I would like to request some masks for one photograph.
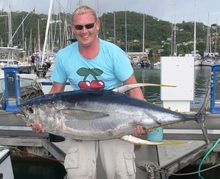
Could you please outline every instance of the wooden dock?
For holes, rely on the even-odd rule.
[[[187,143],[179,145],[147,146],[135,146],[137,173],[137,179],[143,179],[149,176],[153,177],[156,179],[167,179],[171,174],[176,172],[198,160],[205,154],[213,143],[218,139],[220,132],[220,115],[213,115],[207,112],[207,118],[205,123],[208,130],[209,138],[212,142],[208,147],[205,142],[201,131],[198,124],[193,121],[187,122],[178,126],[175,125],[170,128],[164,128],[164,140],[177,140],[184,141]],[[25,147],[27,151],[33,153],[37,151],[37,155],[44,155],[48,152],[48,156],[51,155],[58,160],[63,161],[67,150],[71,140],[67,139],[61,142],[50,142],[48,133],[41,134],[33,133],[30,127],[26,127],[26,123],[12,113],[8,113],[4,111],[0,111],[0,145],[20,147]],[[100,158],[98,156],[97,177],[100,178],[104,178],[105,174],[101,164]],[[213,166],[213,162],[220,162],[210,160],[209,161]],[[149,167],[152,171],[159,170],[156,172],[150,173]],[[219,152],[218,149],[213,152]],[[145,134],[142,138],[146,138]]]

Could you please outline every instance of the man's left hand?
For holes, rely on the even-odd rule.
[[[142,126],[138,125],[137,127],[136,125],[136,129],[135,127],[132,133],[133,136],[140,136],[146,134],[146,131]]]

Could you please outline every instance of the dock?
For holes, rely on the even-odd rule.
[[[220,121],[219,123],[220,114],[212,114],[210,109],[216,109],[215,111],[219,112],[219,106],[214,106],[218,103],[215,103],[206,113],[206,118],[205,125],[207,129],[210,143],[206,144],[202,131],[196,121],[188,121],[184,124],[180,124],[178,125],[174,124],[170,127],[166,126],[163,130],[163,141],[181,141],[185,144],[171,145],[143,146],[135,145],[136,165],[136,178],[141,179],[149,178],[156,179],[167,179],[171,176],[185,167],[200,162],[202,158],[219,138],[220,130]],[[0,111],[0,145],[7,146],[17,147],[17,148],[21,147],[28,152],[42,156],[46,155],[59,161],[63,164],[66,153],[72,140],[68,139],[58,142],[52,142],[49,138],[49,133],[40,134],[34,133],[30,127],[26,127],[26,123],[16,116],[11,112]],[[220,162],[220,158],[216,156],[220,150],[220,146],[218,145],[207,158],[203,165],[212,166]],[[97,178],[106,178],[104,170],[101,164],[100,156],[98,156],[97,165]],[[147,135],[142,135],[141,139],[147,139]],[[195,114],[194,110],[190,110],[190,114]],[[211,101],[214,97],[213,93],[211,92]],[[36,93],[30,93],[34,95]]]
[[[166,179],[183,168],[201,159],[206,153],[212,144],[217,140],[220,133],[220,126],[219,119],[220,115],[213,115],[207,112],[206,126],[208,130],[209,137],[211,144],[207,146],[204,140],[203,135],[197,123],[193,121],[186,122],[185,124],[176,125],[164,128],[164,133],[163,140],[185,141],[185,144],[174,145],[142,146],[135,146],[137,173],[136,178],[143,179],[150,176],[156,179]],[[37,154],[42,156],[46,154],[55,158],[60,161],[64,161],[65,155],[71,140],[67,139],[61,142],[50,142],[48,133],[40,134],[34,133],[30,127],[26,127],[26,123],[12,113],[10,112],[0,111],[0,145],[18,147],[25,147],[28,152]],[[98,157],[97,164],[97,178],[104,178],[105,174],[101,164],[100,156]],[[213,164],[220,161],[210,158],[207,164]],[[219,152],[218,146],[214,152],[214,153]],[[146,134],[141,137],[146,140]]]

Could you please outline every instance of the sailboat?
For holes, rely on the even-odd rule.
[[[195,12],[194,17],[194,41],[193,52],[192,50],[191,54],[185,54],[186,57],[194,57],[194,66],[201,66],[201,61],[202,63],[201,58],[201,56],[196,49],[196,3],[195,5],[195,9],[194,14]]]
[[[208,19],[207,32],[207,36],[206,47],[206,51],[204,53],[204,57],[201,63],[202,66],[210,66],[214,64],[216,62],[212,59],[213,57],[213,53],[211,53],[211,39],[210,34],[209,19],[209,12],[208,15]]]
[[[141,59],[141,63],[140,61],[141,67],[149,67],[150,66],[150,62],[148,58],[149,57],[145,55],[145,44],[144,46],[145,42],[144,44],[145,40],[145,14],[143,14],[143,44],[142,48],[143,56]]]
[[[36,83],[40,88],[44,94],[48,94],[53,84],[53,81],[51,81],[50,76],[52,72],[54,63],[53,62],[50,68],[45,76],[39,75],[39,79],[38,77],[35,81],[35,85]],[[53,1],[54,0],[50,0],[50,4],[48,14],[47,24],[46,29],[44,42],[43,51],[42,49],[41,65],[43,66],[44,61],[42,60],[45,59],[46,55],[50,54],[47,50],[46,48],[48,40],[48,36],[50,24],[52,11]],[[73,89],[68,81],[67,83],[66,81],[65,91],[72,91]],[[52,58],[55,59],[55,57]],[[48,57],[51,55],[47,56]]]

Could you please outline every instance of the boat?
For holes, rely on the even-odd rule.
[[[194,59],[194,66],[201,66],[201,61],[202,63],[201,58],[201,57],[198,53],[198,56],[195,56]]]
[[[212,52],[211,47],[212,47],[211,42],[210,30],[209,21],[209,15],[208,13],[208,18],[207,33],[206,48],[205,52],[204,53],[204,58],[202,59],[201,66],[210,66],[214,64],[215,64],[215,59],[214,61],[215,56]]]
[[[209,57],[204,57],[206,58],[203,58],[201,62],[201,66],[210,66],[215,64],[215,60],[213,60],[213,59]]]
[[[148,61],[144,60],[142,62],[141,60],[141,64],[140,62],[142,68],[146,67],[146,68],[150,66],[150,63]]]
[[[154,68],[160,68],[160,60],[159,60],[155,63],[154,64]]]
[[[198,55],[198,50],[196,50],[196,4],[195,4],[194,19],[194,36],[193,51],[192,50],[191,54],[185,54],[186,57],[194,57],[194,66],[201,66],[201,61],[202,63],[201,59],[201,55],[199,53]]]
[[[201,66],[202,64],[202,62],[201,55],[197,53],[191,52],[193,53],[187,54],[185,54],[185,57],[194,57],[194,66]]]
[[[38,84],[38,86],[44,94],[48,94],[49,93],[51,88],[52,88],[53,82],[53,81],[49,79],[51,78],[38,78],[35,80],[35,84],[32,86],[37,86]],[[66,85],[64,91],[72,91],[73,89],[68,81],[67,80]]]
[[[0,47],[0,53],[2,53],[7,54],[7,58],[3,59],[0,60],[0,94],[4,93],[5,88],[4,81],[5,77],[3,68],[8,67],[19,67],[20,85],[21,88],[28,87],[26,86],[31,86],[33,82],[37,77],[37,75],[35,74],[30,74],[32,70],[32,66],[27,64],[27,65],[21,63],[17,60],[14,60],[14,55],[19,53],[23,52],[23,50],[16,47]]]
[[[34,86],[39,86],[39,87],[42,91],[44,94],[48,94],[51,88],[52,88],[53,82],[50,78],[51,74],[52,74],[55,58],[55,54],[50,51],[51,50],[46,49],[48,42],[48,34],[50,26],[51,15],[53,3],[53,0],[50,0],[50,4],[48,14],[46,29],[45,34],[44,44],[41,56],[41,60],[39,63],[39,67],[41,67],[37,69],[38,78],[34,81]],[[72,91],[73,89],[68,81],[66,84],[64,91]],[[46,64],[50,64],[50,67],[47,69],[45,74],[45,70],[43,70],[45,62]],[[72,41],[75,41],[73,38]],[[42,72],[43,74],[41,74]]]
[[[14,176],[12,167],[11,160],[10,156],[11,152],[9,149],[4,149],[0,151],[0,179],[14,179]]]
[[[142,68],[146,67],[146,68],[150,67],[151,64],[148,58],[146,57],[142,57],[141,60],[140,64]]]

